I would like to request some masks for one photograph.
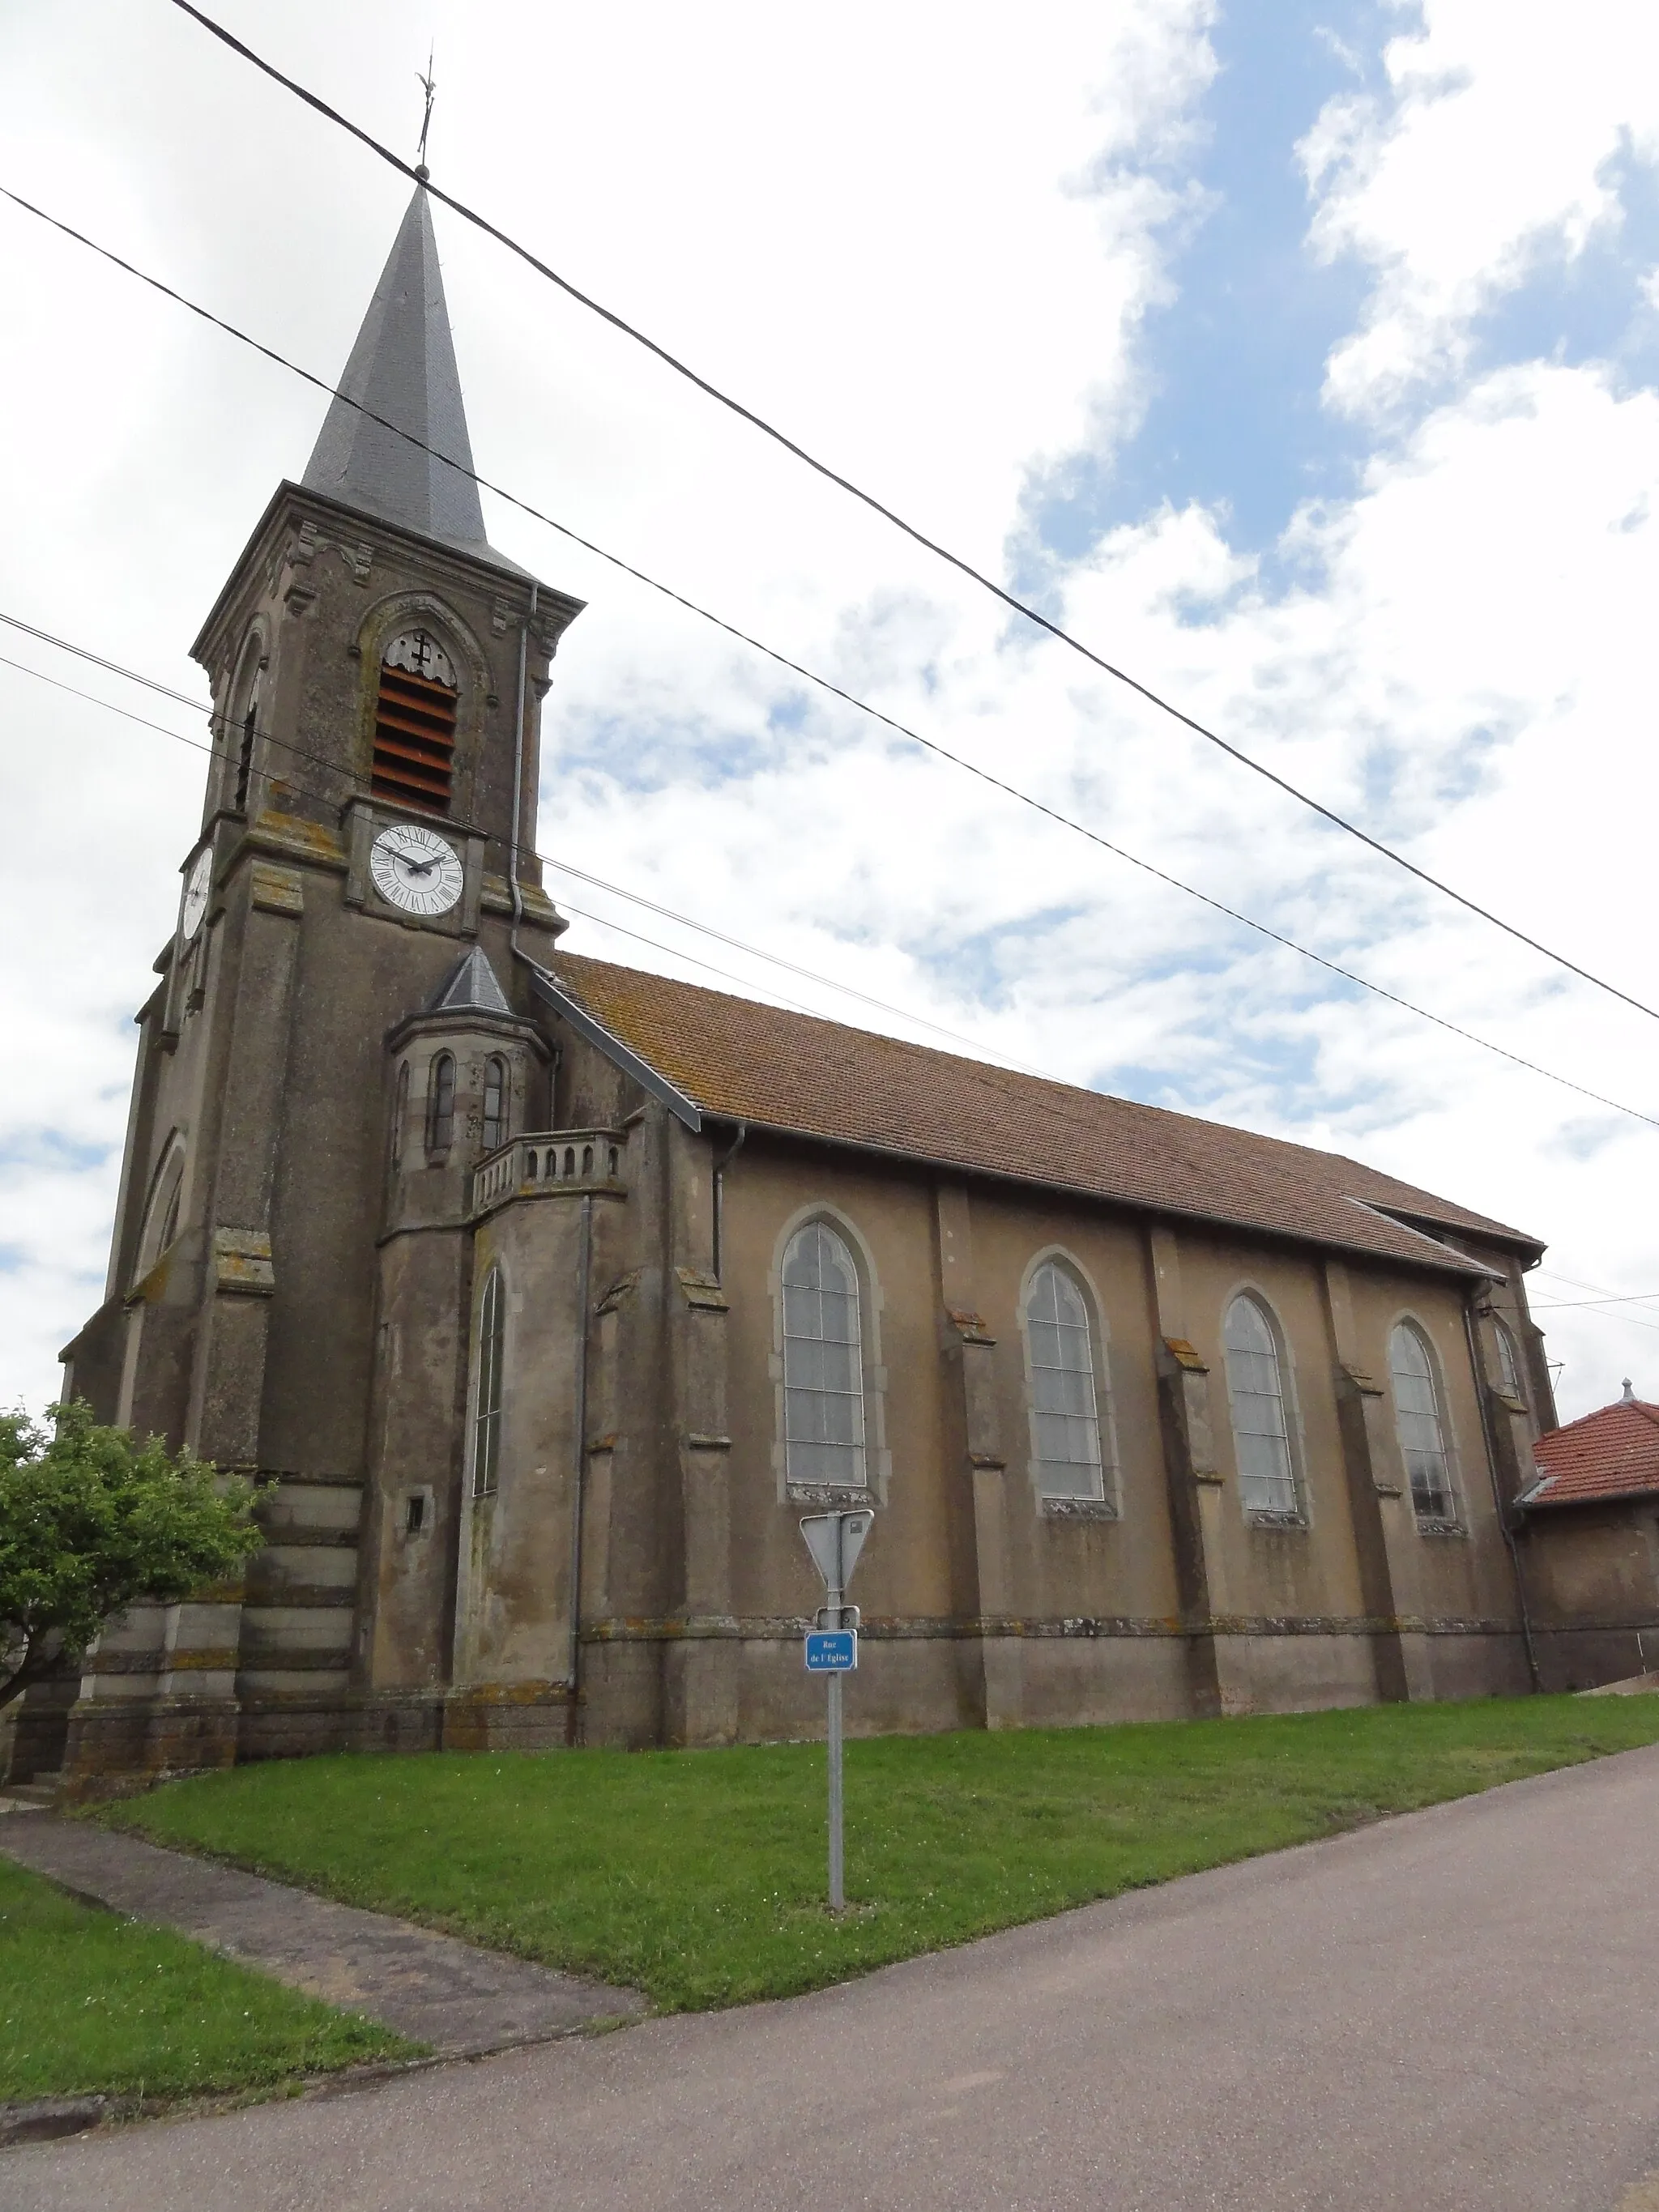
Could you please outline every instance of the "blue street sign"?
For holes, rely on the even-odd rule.
[[[805,1663],[807,1671],[836,1674],[857,1669],[857,1632],[848,1630],[809,1632],[805,1638]]]

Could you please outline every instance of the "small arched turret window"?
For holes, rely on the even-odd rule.
[[[788,1480],[809,1485],[863,1487],[866,1480],[862,1334],[859,1281],[853,1257],[842,1240],[825,1224],[815,1221],[802,1228],[789,1242],[782,1267],[786,1474]]]
[[[502,1399],[505,1312],[500,1267],[491,1267],[486,1278],[479,1306],[473,1422],[472,1489],[475,1498],[494,1494],[498,1484]]]
[[[424,629],[404,631],[387,646],[382,657],[375,716],[371,787],[373,795],[425,811],[447,813],[451,805],[459,693],[453,665],[447,651]]]
[[[1297,1515],[1299,1505],[1291,1457],[1280,1348],[1273,1322],[1255,1297],[1240,1294],[1227,1309],[1224,1333],[1230,1403],[1243,1509],[1248,1512],[1287,1516]]]
[[[482,1125],[482,1146],[486,1154],[507,1142],[508,1135],[508,1090],[507,1060],[501,1055],[492,1054],[485,1061],[483,1081]]]
[[[439,1054],[432,1063],[428,1079],[428,1151],[434,1155],[446,1154],[453,1143],[453,1136],[456,1072],[453,1056],[446,1052]]]
[[[1390,1370],[1395,1399],[1397,1433],[1416,1514],[1420,1520],[1449,1522],[1456,1518],[1449,1464],[1431,1354],[1420,1332],[1412,1323],[1401,1322],[1394,1328],[1389,1340]]]
[[[1082,1291],[1066,1271],[1052,1261],[1036,1268],[1025,1298],[1024,1320],[1030,1373],[1033,1458],[1039,1490],[1043,1496],[1100,1500],[1103,1496],[1103,1464],[1089,1312]]]

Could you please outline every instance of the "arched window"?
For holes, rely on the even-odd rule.
[[[402,632],[389,643],[382,656],[375,716],[371,787],[373,794],[401,805],[441,814],[447,812],[451,800],[459,693],[453,665],[444,648],[424,629]]]
[[[1224,1335],[1231,1419],[1237,1462],[1241,1504],[1246,1512],[1297,1516],[1299,1504],[1291,1451],[1280,1350],[1273,1324],[1255,1297],[1242,1294],[1232,1301],[1224,1317]]]
[[[482,1142],[483,1151],[488,1154],[506,1142],[508,1135],[507,1075],[507,1064],[503,1057],[492,1054],[486,1059],[483,1080]]]
[[[230,713],[227,751],[234,746],[235,764],[231,803],[235,811],[246,811],[250,790],[257,734],[262,676],[258,635],[251,640],[244,658],[242,683]]]
[[[428,1149],[433,1154],[446,1154],[453,1143],[456,1073],[454,1059],[447,1053],[442,1053],[433,1061],[428,1081]]]
[[[851,1255],[841,1238],[825,1224],[817,1221],[805,1225],[790,1240],[782,1267],[786,1474],[789,1481],[861,1488],[866,1480],[862,1340],[858,1277]]]
[[[1525,1403],[1525,1395],[1522,1382],[1518,1350],[1514,1337],[1505,1323],[1500,1319],[1493,1319],[1493,1332],[1497,1352],[1500,1389],[1505,1395]]]
[[[505,1313],[500,1267],[492,1267],[486,1277],[479,1308],[473,1428],[472,1493],[476,1498],[493,1494],[497,1488],[501,1416]]]
[[[395,1174],[401,1162],[410,1090],[410,1065],[406,1059],[400,1063],[397,1079],[390,1135],[389,1165]]]
[[[1395,1328],[1390,1337],[1389,1352],[1398,1437],[1409,1481],[1414,1510],[1420,1519],[1448,1522],[1456,1518],[1449,1465],[1430,1350],[1418,1328],[1404,1322]]]
[[[136,1275],[143,1276],[150,1268],[172,1243],[178,1232],[181,1207],[185,1146],[176,1135],[169,1146],[154,1182],[139,1242]]]
[[[1081,1290],[1060,1265],[1048,1261],[1036,1269],[1027,1295],[1024,1311],[1031,1386],[1030,1414],[1034,1463],[1040,1492],[1058,1498],[1103,1499],[1103,1467],[1089,1314]]]

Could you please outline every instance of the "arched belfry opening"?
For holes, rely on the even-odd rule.
[[[382,655],[376,704],[371,778],[372,794],[398,805],[441,814],[448,812],[452,801],[459,695],[453,659],[436,638],[424,628],[400,631],[387,645]]]

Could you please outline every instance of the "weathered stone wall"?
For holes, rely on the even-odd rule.
[[[1659,1500],[1650,1498],[1538,1510],[1528,1515],[1520,1549],[1532,1609],[1544,1687],[1572,1690],[1626,1678],[1659,1667]]]

